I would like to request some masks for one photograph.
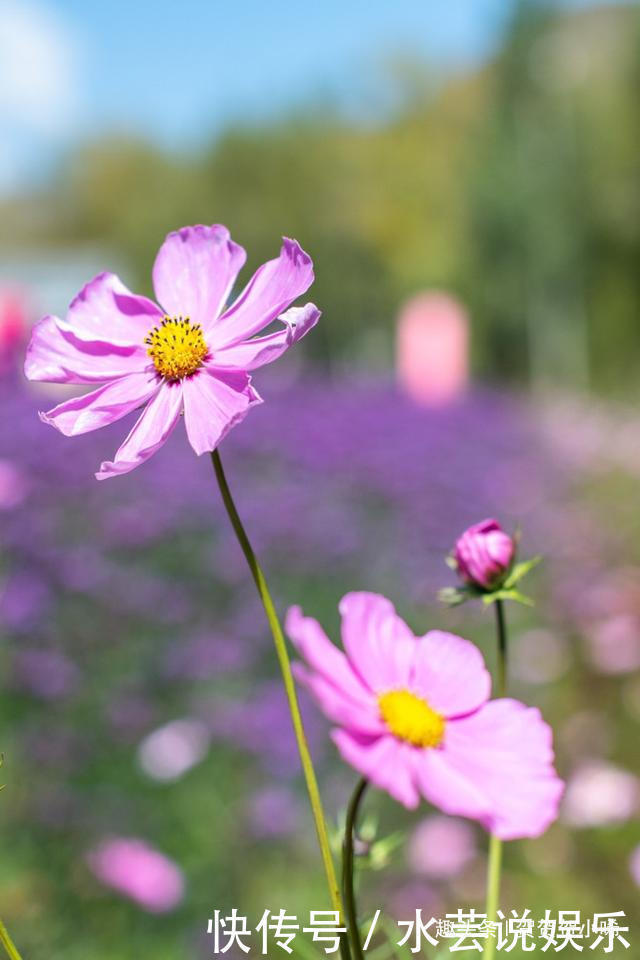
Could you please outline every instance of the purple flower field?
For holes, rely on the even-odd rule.
[[[1,384],[0,505],[2,560],[1,712],[3,807],[11,839],[0,869],[5,919],[30,954],[42,953],[49,928],[68,957],[80,956],[83,937],[95,938],[93,956],[107,960],[127,931],[128,944],[162,958],[210,948],[201,921],[215,905],[257,911],[287,893],[294,908],[324,907],[325,896],[290,727],[267,631],[221,503],[208,457],[196,458],[178,430],[151,464],[107,484],[96,484],[92,474],[122,433],[121,425],[67,440],[37,420],[52,398],[9,375]],[[347,588],[384,591],[418,634],[432,628],[453,630],[481,645],[492,663],[492,618],[476,604],[451,611],[437,604],[437,589],[454,581],[443,560],[466,525],[495,514],[506,529],[521,525],[523,557],[539,552],[547,557],[526,585],[538,604],[532,611],[511,604],[513,694],[541,707],[555,729],[558,770],[569,786],[560,820],[540,841],[510,844],[504,881],[504,904],[561,909],[567,900],[584,911],[632,909],[636,898],[628,854],[640,843],[634,730],[640,716],[639,522],[630,507],[640,471],[632,440],[637,434],[620,413],[562,401],[544,408],[513,394],[477,388],[448,408],[420,409],[385,379],[331,380],[298,374],[286,380],[265,373],[259,387],[268,401],[225,441],[221,451],[237,503],[281,609],[298,602],[337,636],[337,602]],[[368,877],[362,908],[406,912],[415,899],[450,907],[481,900],[485,836],[475,826],[452,844],[453,819],[444,846],[423,854],[403,840],[383,874]],[[304,713],[328,811],[335,822],[353,786],[353,773],[340,765],[323,721],[305,698]],[[133,850],[160,887],[122,892],[106,867]],[[392,802],[379,793],[370,799],[383,838],[401,823]],[[412,828],[428,836],[430,811],[425,805],[411,818]],[[74,916],[84,936],[67,938]]]

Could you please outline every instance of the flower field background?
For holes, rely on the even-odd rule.
[[[6,853],[0,871],[5,914],[29,953],[67,956],[117,957],[140,953],[163,957],[210,955],[205,923],[214,906],[260,915],[265,905],[320,909],[325,896],[298,772],[289,721],[265,627],[217,496],[209,461],[191,456],[177,431],[154,464],[114,484],[96,484],[91,476],[108,436],[78,437],[70,448],[33,415],[39,399],[15,377],[2,384],[2,624],[2,735]],[[542,551],[546,560],[534,578],[535,610],[511,609],[513,694],[541,707],[555,729],[559,770],[569,783],[562,819],[541,839],[508,845],[504,905],[530,905],[533,915],[559,909],[634,911],[637,895],[629,856],[638,843],[636,738],[639,690],[638,521],[631,494],[638,482],[637,425],[605,407],[559,405],[547,411],[518,394],[479,389],[445,410],[420,410],[384,378],[338,380],[307,373],[282,386],[282,374],[269,374],[264,385],[271,398],[223,445],[229,474],[282,608],[294,600],[337,630],[336,603],[345,584],[390,591],[415,629],[449,628],[478,641],[492,661],[492,615],[470,606],[452,612],[436,604],[436,589],[452,580],[443,560],[460,527],[500,502],[505,523],[522,523],[527,552]],[[408,918],[419,904],[437,915],[482,900],[485,840],[481,830],[460,821],[441,821],[423,806],[383,872],[364,874],[363,909]],[[171,911],[160,916],[108,892],[91,870],[91,853],[110,836],[138,838],[176,863],[186,882]],[[355,776],[339,763],[315,710],[304,711],[333,821],[346,803]],[[367,805],[380,819],[378,834],[384,838],[407,822],[388,798],[374,794]],[[627,444],[612,444],[611,423],[626,431]]]
[[[208,917],[235,908],[255,925],[267,907],[299,915],[329,905],[271,638],[219,495],[208,455],[197,459],[179,428],[152,461],[131,474],[98,485],[93,472],[123,439],[123,424],[67,440],[36,417],[71,393],[25,382],[21,369],[28,326],[49,309],[63,313],[71,296],[99,269],[117,270],[130,288],[149,293],[149,266],[165,233],[187,223],[225,223],[251,253],[244,277],[277,252],[282,232],[297,239],[314,259],[316,280],[309,294],[324,315],[293,354],[254,375],[265,402],[225,439],[220,450],[238,506],[281,612],[298,603],[338,638],[337,603],[347,589],[383,592],[418,635],[434,628],[454,631],[480,645],[490,667],[496,658],[493,613],[475,602],[450,610],[436,600],[440,588],[457,583],[444,561],[464,527],[495,515],[508,532],[522,528],[521,557],[544,556],[524,586],[536,606],[509,605],[511,695],[540,708],[554,731],[558,773],[568,783],[559,819],[541,839],[507,844],[501,906],[543,918],[546,910],[625,911],[631,925],[629,959],[640,955],[638,896],[640,889],[640,417],[639,159],[640,20],[630,3],[589,4],[582,11],[515,1],[503,33],[485,62],[445,72],[405,54],[373,76],[373,108],[354,118],[341,99],[311,98],[257,124],[241,115],[209,141],[170,151],[138,134],[88,128],[34,183],[0,193],[0,778],[0,913],[26,960],[209,960]],[[484,907],[487,835],[473,823],[441,816],[424,804],[412,815],[373,789],[365,802],[364,833],[372,849],[361,861],[360,908],[365,918],[381,907],[390,921]],[[449,397],[416,398],[403,367],[397,320],[414,295],[436,290],[453,297],[468,325],[470,352],[457,341]],[[336,844],[356,775],[339,760],[321,715],[301,693],[305,722]],[[298,955],[321,957],[307,941]]]

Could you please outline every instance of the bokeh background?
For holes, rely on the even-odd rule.
[[[0,2],[0,747],[4,755],[0,801],[0,913],[28,958],[196,960],[213,956],[208,917],[235,907],[257,922],[266,907],[300,913],[326,907],[323,881],[268,633],[219,499],[209,460],[194,458],[180,430],[154,459],[133,474],[98,485],[92,471],[120,444],[122,425],[69,441],[39,422],[36,411],[57,402],[59,390],[25,384],[19,367],[29,327],[43,312],[60,312],[91,275],[108,268],[139,292],[150,293],[150,265],[165,232],[190,222],[224,222],[250,253],[246,274],[277,252],[282,233],[296,237],[315,259],[321,323],[292,354],[255,378],[267,402],[224,442],[222,452],[236,497],[281,609],[299,602],[337,635],[337,600],[350,588],[387,593],[418,633],[437,626],[469,636],[493,659],[492,614],[472,605],[450,612],[435,600],[438,588],[453,582],[443,560],[463,527],[490,514],[523,531],[522,554],[544,553],[545,561],[527,583],[536,608],[510,608],[513,694],[540,707],[555,729],[559,770],[569,783],[560,820],[542,839],[508,845],[502,904],[543,917],[545,910],[626,911],[632,925],[630,957],[639,956],[640,553],[638,376],[640,372],[640,15],[634,4],[464,0],[288,4],[156,3]],[[368,829],[387,842],[362,876],[363,912],[382,907],[390,918],[482,907],[487,839],[479,828],[423,809],[409,817],[382,795],[370,795]],[[356,776],[337,761],[323,720],[305,700],[305,715],[331,821],[338,823]],[[118,891],[124,873],[136,888]]]

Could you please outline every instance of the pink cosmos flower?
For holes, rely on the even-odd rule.
[[[552,732],[537,710],[512,699],[489,700],[491,681],[480,652],[470,641],[436,630],[416,638],[386,598],[372,593],[350,593],[341,602],[343,653],[330,642],[318,623],[293,607],[287,615],[287,632],[308,665],[295,664],[298,679],[307,686],[328,717],[338,725],[331,734],[344,759],[377,786],[409,808],[416,808],[421,795],[446,813],[479,820],[485,828],[504,840],[540,835],[556,817],[563,786],[553,767]]]
[[[512,562],[515,551],[514,541],[501,527],[495,519],[487,519],[468,528],[457,540],[454,551],[454,558],[458,572],[465,581],[488,590],[495,586],[504,577]]]
[[[227,307],[230,292],[246,257],[244,249],[232,241],[226,227],[197,225],[169,234],[158,252],[152,273],[157,303],[130,292],[114,274],[103,273],[90,282],[71,303],[65,320],[47,315],[34,329],[24,365],[28,379],[65,383],[104,384],[93,391],[67,401],[39,416],[69,437],[105,426],[144,406],[143,411],[112,461],[101,464],[98,480],[129,472],[153,455],[166,441],[182,412],[190,444],[198,455],[214,450],[231,428],[242,420],[251,406],[261,402],[248,372],[279,357],[315,325],[321,313],[313,304],[286,309],[309,288],[314,279],[311,259],[294,240],[284,239],[279,257],[261,266],[238,297]],[[253,337],[279,318],[283,327],[265,336]]]
[[[171,910],[179,904],[184,894],[184,878],[182,872],[175,863],[137,838],[115,838],[105,840],[87,856],[88,865],[102,883],[118,891],[151,913],[163,913]]]

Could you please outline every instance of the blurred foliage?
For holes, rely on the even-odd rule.
[[[279,233],[294,234],[315,258],[318,279],[312,295],[324,310],[324,321],[308,347],[322,364],[386,364],[391,356],[394,317],[401,300],[423,287],[444,287],[461,295],[473,314],[475,369],[486,376],[622,391],[640,373],[640,271],[640,120],[637,107],[640,84],[640,19],[634,6],[613,5],[563,15],[539,3],[520,2],[499,52],[489,65],[435,82],[406,65],[405,94],[377,125],[353,125],[334,111],[315,108],[263,128],[234,127],[198,155],[169,155],[136,140],[108,139],[83,146],[63,167],[53,190],[6,205],[0,224],[0,245],[99,243],[132,267],[126,279],[148,290],[150,265],[163,233],[185,223],[223,221],[250,253],[249,268],[276,254]]]

